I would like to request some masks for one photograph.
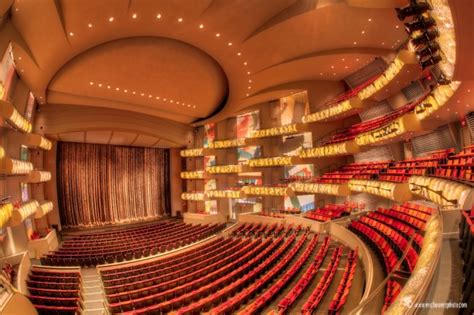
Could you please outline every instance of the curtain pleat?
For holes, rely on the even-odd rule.
[[[169,150],[163,149],[101,145],[77,143],[58,142],[57,175],[58,195],[62,225],[66,227],[75,227],[94,226],[117,223],[134,222],[170,214]]]

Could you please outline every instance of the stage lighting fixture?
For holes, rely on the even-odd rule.
[[[416,51],[416,55],[417,55],[419,59],[423,59],[426,56],[430,55],[434,55],[440,48],[439,44],[436,42],[430,42],[424,46],[421,46],[419,50]]]
[[[412,44],[416,47],[423,44],[426,44],[438,37],[440,35],[438,30],[435,28],[430,28],[432,29],[425,30],[423,33],[412,39]]]
[[[402,21],[406,18],[410,16],[419,15],[424,13],[429,10],[431,10],[431,6],[426,2],[415,2],[417,1],[413,2],[409,5],[402,8],[396,8],[398,18]]]
[[[442,59],[442,57],[438,54],[436,55],[431,55],[426,58],[420,62],[421,66],[423,70],[427,68],[428,67],[435,65],[441,61]]]
[[[436,25],[436,21],[433,18],[429,17],[425,17],[421,15],[412,21],[404,24],[405,25],[405,29],[408,34],[412,34],[415,31],[420,30],[424,30],[428,29],[433,26]]]

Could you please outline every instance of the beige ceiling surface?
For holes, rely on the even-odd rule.
[[[259,102],[268,100],[324,82],[336,82],[359,69],[378,56],[390,60],[399,46],[408,38],[402,23],[397,18],[393,8],[405,0],[116,0],[46,0],[30,1],[16,0],[13,5],[10,26],[18,35],[14,43],[15,61],[22,77],[46,108],[53,108],[61,111],[64,106],[73,106],[84,110],[102,108],[116,114],[109,116],[109,120],[125,121],[130,112],[174,122],[180,128],[197,121],[207,121],[225,118]],[[467,25],[472,1],[449,0],[454,9],[456,23]],[[67,130],[66,125],[55,123],[51,115],[49,121],[58,134],[89,130],[93,126],[85,121],[75,123],[76,130]],[[166,136],[157,144],[182,143],[175,135]],[[473,40],[460,40],[459,47],[471,48]],[[124,132],[124,138],[130,137],[131,130],[115,130],[108,128],[106,132]],[[100,141],[105,141],[106,134],[91,134]],[[457,67],[458,75],[469,76],[469,72]],[[152,143],[152,139],[139,138],[137,142]],[[457,35],[470,38],[473,32]],[[458,60],[473,61],[465,55]]]

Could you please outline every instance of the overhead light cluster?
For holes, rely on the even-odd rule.
[[[118,92],[122,92],[125,94],[131,94],[135,96],[147,97],[149,99],[153,99],[157,101],[166,102],[173,104],[181,105],[182,107],[195,108],[196,108],[196,105],[194,105],[180,101],[150,94],[141,92],[138,92],[131,89],[127,89],[116,87],[110,86],[112,85],[107,85],[100,83],[96,83],[90,80],[89,85],[91,86],[95,86],[100,88],[104,88],[110,90],[114,90]]]
[[[439,51],[440,47],[436,40],[440,35],[435,19],[431,17],[430,12],[432,9],[431,5],[427,2],[418,0],[411,0],[409,5],[402,8],[396,8],[399,20],[404,21],[407,17],[412,19],[405,24],[405,29],[411,38],[410,44],[417,55],[420,64],[423,69],[433,66],[439,63],[442,59]]]

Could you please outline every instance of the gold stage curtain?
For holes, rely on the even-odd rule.
[[[95,226],[118,223],[135,222],[162,216],[170,213],[169,170],[169,150],[150,148],[59,142],[57,154],[57,174],[58,195],[61,219],[63,226],[68,227],[74,227]]]

